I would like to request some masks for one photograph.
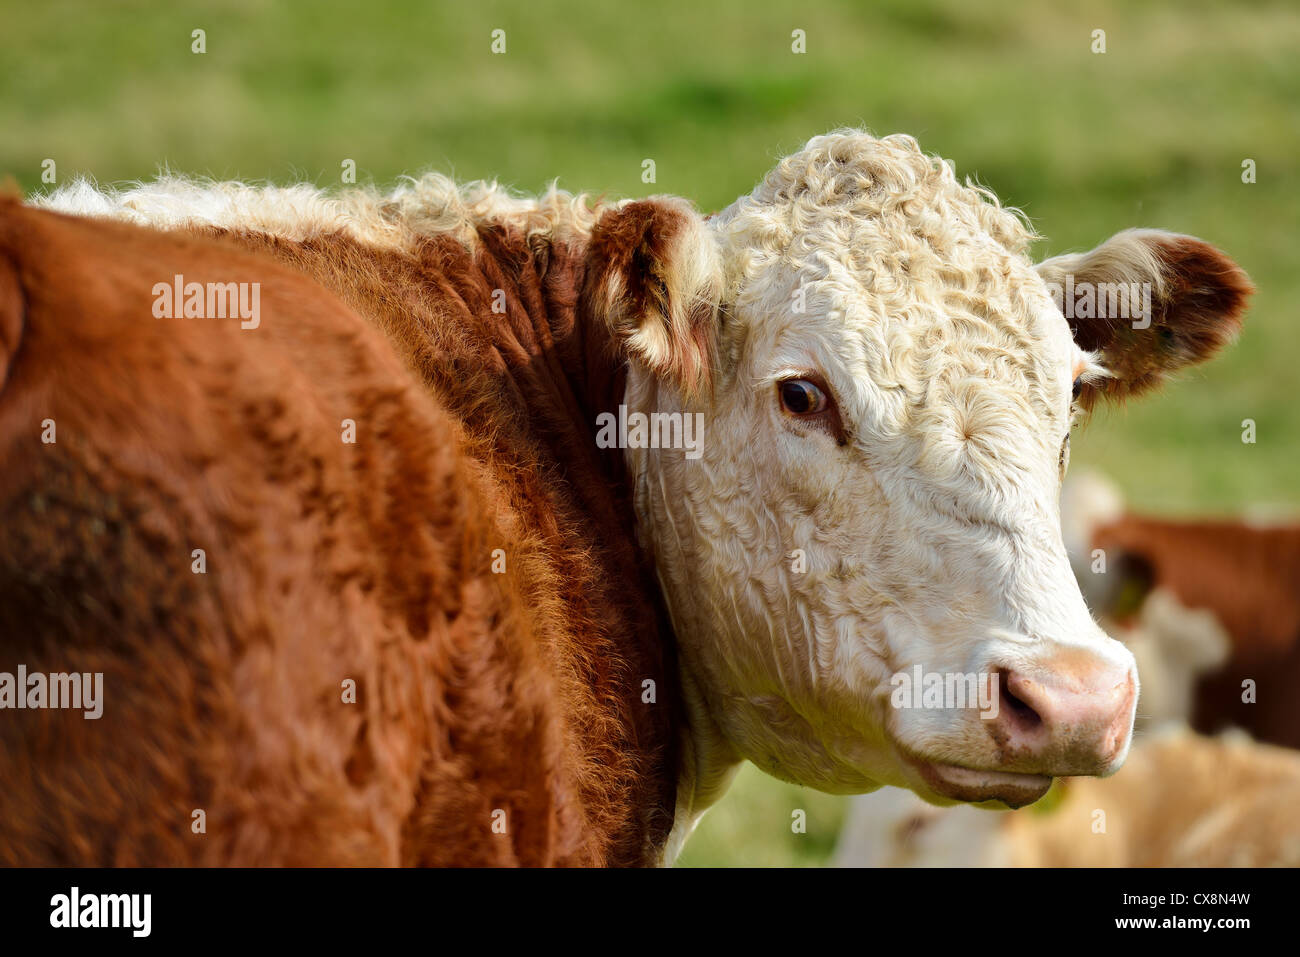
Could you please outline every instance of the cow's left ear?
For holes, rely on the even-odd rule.
[[[718,313],[722,284],[721,261],[716,241],[701,215],[686,201],[668,196],[628,202],[601,215],[593,229],[587,254],[587,273],[583,290],[583,306],[605,320],[619,347],[660,377],[668,378],[689,396],[710,385],[716,347]]]
[[[1157,388],[1173,371],[1207,360],[1235,336],[1242,324],[1247,299],[1255,289],[1246,273],[1221,251],[1197,238],[1162,231],[1132,229],[1119,233],[1088,253],[1062,255],[1043,261],[1037,268],[1068,320],[1080,349],[1099,352],[1110,377],[1084,385],[1079,400],[1089,408],[1099,396],[1116,401]]]

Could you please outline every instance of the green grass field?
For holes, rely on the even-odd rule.
[[[1300,406],[1292,392],[1299,364],[1295,239],[1300,220],[1300,7],[1293,2],[1102,2],[1085,14],[1036,3],[970,4],[967,0],[604,3],[346,3],[336,0],[282,6],[256,0],[205,3],[51,2],[7,8],[0,37],[0,169],[27,190],[41,189],[42,161],[54,159],[59,182],[82,172],[105,182],[149,177],[160,166],[221,177],[338,183],[343,160],[354,159],[361,179],[382,182],[429,167],[535,190],[556,177],[563,187],[618,195],[680,193],[713,210],[748,191],[778,156],[817,133],[845,125],[908,133],[1028,214],[1043,235],[1042,255],[1091,246],[1127,225],[1157,226],[1202,236],[1230,251],[1260,287],[1243,339],[1224,359],[1189,375],[1154,399],[1099,416],[1074,439],[1074,464],[1098,466],[1115,476],[1136,506],[1163,512],[1228,512],[1258,505],[1293,510],[1300,502]],[[843,801],[772,781],[749,767],[697,832],[683,864],[821,864],[833,844]],[[807,834],[791,833],[792,810],[807,811]],[[1256,421],[1257,443],[1241,442],[1242,419]],[[206,30],[206,54],[190,52],[195,29]],[[1093,30],[1105,30],[1107,52],[1091,53]],[[655,185],[640,181],[645,158],[658,167]],[[505,30],[506,53],[490,52],[494,29]],[[1241,182],[1245,159],[1256,161],[1257,183]],[[806,31],[806,54],[790,50],[795,29]]]

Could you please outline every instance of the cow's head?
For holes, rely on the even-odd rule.
[[[1219,251],[1196,239],[1152,230],[1123,232],[1091,252],[1032,264],[1026,223],[985,191],[960,184],[949,166],[922,153],[912,139],[847,132],[820,137],[780,163],[751,194],[706,220],[681,200],[655,199],[625,204],[597,221],[586,295],[623,342],[630,360],[628,411],[703,415],[699,448],[628,449],[641,527],[652,549],[680,643],[685,676],[727,748],[781,778],[833,792],[859,792],[887,783],[911,788],[929,799],[1023,804],[1042,795],[1055,775],[1108,774],[1127,754],[1138,687],[1132,655],[1093,623],[1062,545],[1058,500],[1074,416],[1100,398],[1139,394],[1179,367],[1207,358],[1236,331],[1250,283]],[[954,698],[996,677],[996,705]]]

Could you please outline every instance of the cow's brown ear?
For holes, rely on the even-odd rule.
[[[1065,316],[1081,349],[1098,352],[1110,376],[1082,386],[1080,401],[1088,408],[1100,397],[1118,401],[1156,388],[1174,371],[1207,360],[1234,337],[1241,327],[1247,299],[1255,289],[1246,273],[1218,249],[1194,237],[1155,230],[1132,230],[1119,233],[1090,252],[1064,255],[1045,260],[1037,268]]]
[[[588,251],[582,304],[595,315],[604,318],[617,344],[629,356],[645,364],[655,375],[672,380],[686,394],[696,393],[710,384],[714,358],[722,275],[717,243],[699,213],[686,200],[658,197],[626,203],[603,214],[594,227]]]

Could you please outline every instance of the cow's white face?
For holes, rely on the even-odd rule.
[[[885,784],[904,785],[933,800],[998,801],[1019,806],[1042,795],[1054,775],[1110,773],[1126,755],[1138,689],[1132,655],[1095,625],[1080,594],[1062,543],[1058,505],[1076,379],[1095,395],[1101,356],[1081,351],[1043,276],[1023,254],[1029,235],[1019,218],[957,181],[948,167],[923,155],[909,137],[821,136],[777,167],[757,189],[679,241],[697,251],[691,268],[714,279],[695,282],[667,269],[660,287],[669,318],[631,369],[627,397],[632,410],[701,413],[705,430],[697,459],[673,449],[629,450],[641,523],[653,550],[680,642],[684,671],[730,749],[778,777],[832,792],[861,792]],[[673,297],[717,302],[708,331],[714,375],[708,388],[682,387],[683,358],[670,358],[671,342],[699,338],[698,325],[671,310]],[[933,695],[935,680],[986,694],[966,702]],[[1069,264],[1082,277],[1092,262],[1079,258]],[[1164,367],[1191,360],[1178,353]]]

